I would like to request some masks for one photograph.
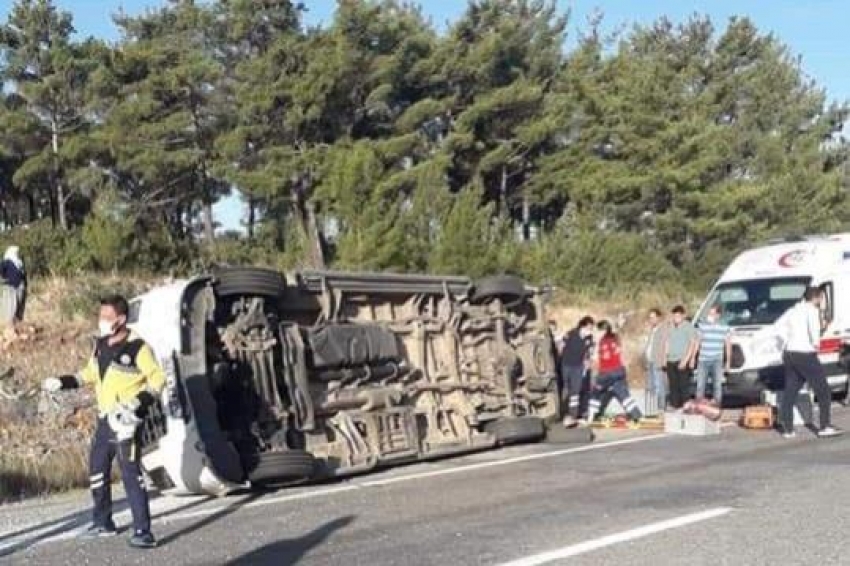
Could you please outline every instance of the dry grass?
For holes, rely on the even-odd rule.
[[[91,403],[91,392],[75,394],[80,401],[59,407],[51,397],[39,391],[39,382],[45,377],[75,371],[85,360],[90,351],[90,341],[78,322],[57,328],[42,329],[27,340],[15,342],[0,352],[3,367],[14,369],[14,374],[0,382],[5,392],[23,395],[17,400],[0,399],[0,501],[64,490],[85,485],[87,480],[86,450],[92,415],[88,407]]]
[[[24,324],[19,327],[17,337],[0,345],[0,398],[0,502],[83,486],[87,483],[87,464],[88,442],[93,421],[91,391],[62,395],[62,404],[55,398],[40,392],[40,382],[47,377],[76,372],[85,362],[92,349],[92,330],[98,297],[111,288],[132,294],[143,290],[145,284],[113,278],[88,279],[71,281],[57,278],[35,281],[27,305]]]
[[[28,497],[67,490],[87,485],[88,477],[88,433],[84,430],[73,430],[50,428],[50,436],[45,435],[46,431],[35,429],[30,425],[16,425],[0,427],[3,449],[0,453],[0,502],[7,502]]]

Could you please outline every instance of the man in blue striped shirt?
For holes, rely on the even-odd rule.
[[[699,344],[699,362],[697,372],[697,386],[696,397],[699,401],[704,398],[708,378],[710,373],[713,381],[713,400],[720,406],[722,399],[722,391],[723,371],[728,371],[731,358],[730,328],[720,322],[721,310],[720,305],[713,305],[700,325],[698,330]]]

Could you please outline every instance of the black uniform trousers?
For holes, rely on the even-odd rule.
[[[816,353],[786,351],[783,355],[784,373],[785,381],[782,402],[780,408],[780,424],[787,433],[794,429],[793,410],[801,389],[805,382],[809,384],[817,399],[819,407],[820,428],[825,428],[831,425],[831,405],[832,395],[825,371]]]
[[[679,360],[678,361],[668,362],[666,367],[669,386],[669,393],[670,405],[675,409],[681,409],[686,404],[690,397],[690,390],[692,374],[690,368],[681,369]]]
[[[122,478],[133,520],[133,527],[136,532],[148,532],[150,528],[149,500],[140,463],[141,456],[139,447],[138,434],[132,439],[118,442],[113,431],[105,418],[99,418],[92,442],[90,457],[90,486],[94,503],[93,514],[94,526],[113,527],[111,487],[110,480],[112,463],[117,455],[121,471]]]

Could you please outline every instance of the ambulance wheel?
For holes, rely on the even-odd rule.
[[[542,419],[535,417],[520,417],[518,418],[509,418],[488,422],[484,427],[484,431],[494,434],[498,445],[503,445],[522,442],[538,440],[544,437],[545,433],[545,427]]]
[[[213,272],[215,290],[218,295],[223,297],[237,295],[268,297],[277,298],[283,295],[286,289],[286,284],[283,275],[273,270],[258,268],[222,268]]]
[[[484,304],[495,299],[499,299],[506,304],[513,304],[518,302],[525,298],[528,294],[523,280],[515,276],[498,276],[481,279],[475,282],[469,296],[471,304]]]
[[[265,487],[275,485],[281,485],[311,479],[316,469],[316,460],[312,454],[301,450],[289,450],[282,452],[270,452],[257,454],[250,458],[247,464],[248,470],[248,477],[253,487]]]

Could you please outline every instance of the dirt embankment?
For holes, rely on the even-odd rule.
[[[40,381],[47,377],[77,372],[87,359],[93,349],[94,313],[100,296],[113,289],[130,294],[137,293],[149,285],[143,281],[128,281],[122,278],[100,278],[69,281],[58,279],[35,281],[28,301],[25,322],[15,330],[3,329],[0,338],[0,502],[87,485],[88,444],[95,416],[92,410],[93,396],[91,390],[85,389],[51,395],[40,392]]]

